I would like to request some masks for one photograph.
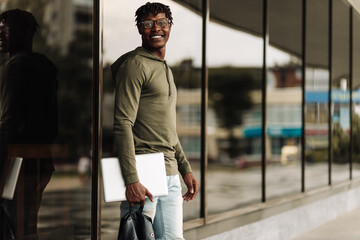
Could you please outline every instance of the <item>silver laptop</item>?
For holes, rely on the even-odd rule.
[[[167,183],[165,166],[164,155],[163,153],[152,153],[146,154],[136,155],[136,166],[140,183],[146,187],[154,197],[163,196],[168,195],[168,188]],[[104,198],[105,202],[110,202],[125,201],[126,199],[125,193],[126,187],[122,176],[119,162],[117,158],[102,158],[101,161],[102,176],[104,192]]]
[[[14,158],[11,163],[10,170],[9,174],[5,180],[4,189],[3,188],[2,198],[9,199],[7,200],[12,200],[14,195],[15,190],[16,188],[19,175],[19,174],[23,160],[23,158]]]

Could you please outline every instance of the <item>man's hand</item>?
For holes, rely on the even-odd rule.
[[[126,195],[127,201],[128,201],[130,206],[132,207],[136,204],[141,204],[139,205],[144,206],[145,204],[145,196],[149,196],[148,197],[152,203],[153,202],[153,198],[152,194],[148,191],[148,189],[143,186],[140,182],[135,182],[137,183],[128,184],[126,187]]]
[[[188,191],[183,195],[183,199],[186,201],[193,200],[197,194],[198,192],[199,185],[196,179],[192,173],[186,173],[183,177],[185,183],[188,189]]]

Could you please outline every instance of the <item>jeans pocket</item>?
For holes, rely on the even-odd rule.
[[[168,190],[173,192],[177,192],[177,191],[181,192],[181,184],[179,175],[170,175],[172,176],[168,176],[168,188],[169,188]]]

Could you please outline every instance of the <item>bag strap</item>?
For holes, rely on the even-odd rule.
[[[140,206],[138,210],[136,211],[139,212],[141,214],[142,214],[144,206]],[[133,211],[133,207],[132,208],[130,205],[129,212]]]
[[[140,206],[138,210],[139,213],[142,214],[144,206]]]

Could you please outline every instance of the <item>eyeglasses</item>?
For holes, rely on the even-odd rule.
[[[145,29],[149,29],[153,27],[155,23],[161,28],[166,28],[170,22],[169,21],[169,20],[165,18],[160,18],[162,19],[154,20],[146,20],[142,22],[141,23]]]

